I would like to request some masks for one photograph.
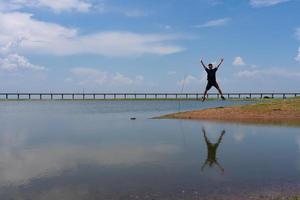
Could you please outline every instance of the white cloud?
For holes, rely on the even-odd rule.
[[[164,29],[168,30],[172,29],[172,26],[170,25],[166,25],[165,24]]]
[[[298,54],[295,58],[296,61],[300,62],[300,48],[299,46],[298,53]]]
[[[19,46],[20,40],[16,39],[15,41],[9,42],[5,45],[2,47],[0,47],[0,69],[6,71],[11,72],[15,72],[21,70],[42,70],[46,69],[42,66],[36,65],[30,63],[27,58],[14,52],[15,49]]]
[[[14,38],[22,38],[18,50],[34,53],[39,53],[59,55],[68,55],[84,53],[95,54],[106,56],[135,56],[145,54],[152,54],[165,55],[180,52],[184,50],[182,47],[170,44],[170,41],[178,40],[184,38],[180,35],[168,34],[141,34],[129,32],[99,32],[87,35],[79,35],[77,29],[62,26],[54,23],[45,22],[34,19],[33,18],[32,14],[26,13],[15,12],[13,13],[0,13],[0,46],[16,39]]]
[[[126,76],[120,73],[115,73],[117,74],[112,75],[111,83],[113,84],[120,85],[129,85],[138,84],[142,84],[144,80],[144,77],[142,75],[138,75],[132,78]]]
[[[234,58],[233,65],[236,66],[244,66],[245,64],[245,62],[244,62],[242,57],[238,56]]]
[[[11,72],[19,70],[42,70],[46,69],[42,66],[31,64],[26,57],[16,54],[10,54],[3,58],[0,58],[0,69]]]
[[[168,30],[174,29],[173,28],[171,25],[167,24],[156,24],[157,27],[161,29]]]
[[[235,74],[236,76],[241,77],[253,77],[260,73],[262,71],[258,70],[242,70],[244,71],[240,71]]]
[[[238,132],[234,134],[233,133],[233,138],[238,142],[242,142],[244,140],[245,136],[246,135],[242,132]]]
[[[38,9],[41,8],[46,8],[51,10],[56,13],[60,13],[65,11],[70,12],[70,11],[85,12],[92,11],[90,10],[96,11],[99,13],[116,13],[124,15],[128,17],[137,17],[146,16],[150,13],[139,9],[133,8],[128,8],[112,6],[107,5],[107,3],[102,0],[97,1],[87,0],[0,0],[0,11],[14,11],[19,10],[23,8],[34,8]]]
[[[141,17],[146,16],[149,14],[145,12],[145,11],[137,9],[133,9],[131,10],[120,10],[120,13],[123,13],[125,16],[130,17]]]
[[[112,6],[107,4],[107,2],[101,1],[93,5],[94,10],[98,11],[98,12],[103,14],[108,13],[119,14],[123,15],[127,17],[144,17],[149,15],[150,13],[146,11],[136,8],[132,8],[116,6]]]
[[[135,80],[125,76],[126,75],[124,75],[120,73],[115,73],[117,74],[113,75],[112,80],[113,83],[121,84],[125,84],[129,85],[134,83]]]
[[[182,150],[178,146],[165,144],[147,145],[142,146],[135,144],[128,145],[124,144],[119,144],[115,146],[109,145],[96,146],[70,145],[64,145],[54,144],[44,145],[40,148],[34,149],[27,149],[23,147],[24,143],[18,144],[10,144],[10,141],[6,141],[7,144],[2,144],[0,148],[0,161],[1,165],[0,182],[1,186],[9,184],[14,186],[23,185],[37,178],[48,178],[64,172],[65,171],[77,168],[82,163],[95,164],[101,166],[111,166],[128,165],[128,166],[140,163],[151,162],[169,158],[169,156]]]
[[[101,85],[105,83],[108,79],[108,75],[107,72],[103,72],[99,70],[88,68],[75,68],[71,70],[71,73],[79,80],[79,84],[83,85],[86,84],[94,84]]]
[[[212,20],[205,23],[201,25],[196,25],[193,27],[197,28],[210,27],[224,26],[228,24],[228,22],[232,19],[230,18],[222,18],[220,19]]]
[[[268,69],[264,69],[246,70],[240,71],[234,75],[238,76],[236,77],[245,78],[255,78],[260,77],[265,78],[269,76],[273,76],[271,77],[277,76],[283,78],[294,78],[299,79],[300,77],[300,72],[298,71],[289,71],[283,68],[270,68]]]
[[[250,0],[250,4],[254,7],[264,7],[271,6],[286,2],[291,1],[289,0]]]
[[[19,4],[21,3],[10,1],[0,0],[0,11],[8,11],[20,9],[23,6]]]
[[[8,11],[9,10],[17,10],[23,7],[36,8],[44,7],[47,8],[51,9],[56,12],[68,11],[72,11],[72,10],[80,12],[87,12],[92,6],[92,4],[85,0],[5,0],[5,2],[0,0],[0,10]]]
[[[17,38],[12,41],[7,42],[7,43],[0,47],[0,55],[3,55],[8,54],[15,50],[15,49],[19,47],[20,43],[22,40],[22,38]]]
[[[183,87],[189,85],[198,85],[204,83],[206,81],[206,77],[205,73],[202,73],[201,78],[198,78],[192,75],[189,75],[185,76],[185,78],[179,81],[178,84]]]
[[[300,40],[300,28],[297,28],[296,31],[295,35],[297,40]],[[299,46],[297,56],[295,58],[296,61],[300,62],[300,48]]]
[[[167,75],[171,76],[176,74],[178,72],[174,71],[169,71],[168,70]]]
[[[73,79],[69,77],[68,77],[64,79],[64,82],[68,83],[72,83],[73,81]]]
[[[291,87],[291,85],[300,85],[300,70],[295,67],[290,67],[286,66],[282,67],[267,67],[269,66],[264,67],[247,65],[237,72],[233,72],[232,76],[226,77],[222,84],[224,91],[239,92],[243,91],[246,92],[283,92],[281,91],[295,92],[295,87]]]
[[[223,0],[209,0],[209,3],[214,6],[216,5],[223,4]]]
[[[138,75],[135,77],[136,81],[144,81],[144,76],[140,75]]]
[[[138,75],[132,78],[128,77],[123,74],[116,72],[118,73],[111,73],[90,68],[85,68],[81,67],[79,68],[75,68],[71,70],[71,72],[74,77],[75,78],[71,79],[69,76],[68,80],[74,80],[79,84],[82,85],[118,85],[122,86],[127,85],[139,84],[143,83],[144,79],[144,77],[140,75]]]

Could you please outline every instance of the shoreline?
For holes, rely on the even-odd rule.
[[[247,105],[243,105],[223,107],[211,108],[202,110],[198,110],[182,112],[169,114],[157,117],[154,117],[154,119],[174,119],[197,120],[213,121],[222,122],[240,123],[255,124],[265,124],[288,125],[300,125],[300,98],[293,98],[295,99],[278,100],[274,100],[256,103]]]

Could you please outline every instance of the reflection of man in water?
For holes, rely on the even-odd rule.
[[[222,140],[223,137],[225,133],[225,130],[222,131],[220,136],[216,144],[211,143],[207,137],[206,132],[204,128],[202,128],[202,131],[204,135],[205,140],[207,147],[207,158],[205,162],[201,168],[202,172],[207,164],[211,167],[213,167],[215,165],[219,168],[222,174],[224,173],[224,170],[218,162],[216,157],[217,149]]]

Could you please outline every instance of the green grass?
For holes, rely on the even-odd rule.
[[[260,102],[258,102],[254,104],[248,105],[244,105],[240,106],[241,109],[246,110],[256,111],[260,112],[273,111],[289,111],[291,110],[300,112],[300,98],[293,98],[289,99],[274,99],[266,101]]]

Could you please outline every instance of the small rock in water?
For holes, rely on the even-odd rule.
[[[130,120],[136,120],[136,118],[135,117],[131,117]]]

